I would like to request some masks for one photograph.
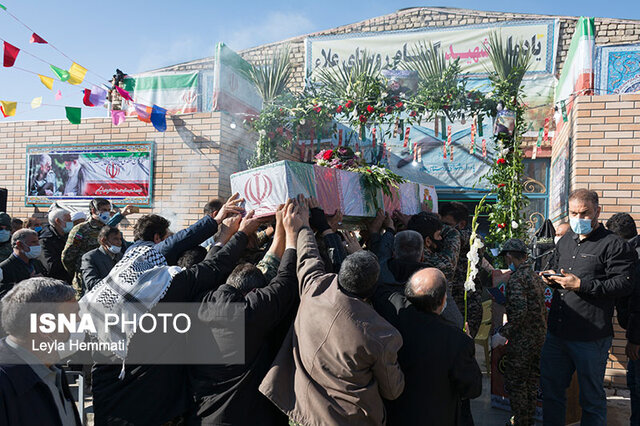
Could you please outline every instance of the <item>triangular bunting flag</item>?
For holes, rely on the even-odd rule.
[[[151,120],[152,107],[144,106],[146,105],[134,103],[134,107],[138,118],[139,120],[150,124]]]
[[[52,90],[53,83],[54,79],[51,77],[45,76],[38,74],[38,76],[43,85],[49,89],[50,90]]]
[[[91,90],[87,89],[84,89],[83,91],[84,93],[83,102],[85,106],[92,107],[96,105],[92,104],[90,100]]]
[[[156,130],[163,133],[166,129],[166,114],[167,110],[163,108],[154,105],[152,109],[151,116],[151,122]]]
[[[32,35],[30,39],[30,43],[47,44],[47,41],[35,33],[32,33]]]
[[[66,114],[66,118],[68,119],[71,124],[80,124],[81,122],[81,108],[73,107],[67,107],[69,106],[65,107]]]
[[[3,62],[4,67],[12,67],[14,64],[20,49],[16,47],[5,41],[4,44],[4,64]]]
[[[0,103],[2,107],[2,113],[4,117],[15,116],[17,104],[17,102],[1,101],[0,102]]]
[[[58,91],[55,96],[55,99],[58,100],[62,99],[62,94],[61,90],[58,90]]]
[[[89,100],[94,106],[98,107],[103,105],[106,101],[107,91],[103,88],[93,85],[90,92]]]
[[[112,123],[116,126],[120,125],[121,123],[125,121],[125,111],[121,110],[112,110],[111,113],[112,119]]]
[[[134,102],[133,101],[133,100],[128,91],[127,91],[123,89],[118,86],[115,86],[116,89],[120,96],[126,100]]]
[[[67,81],[70,77],[70,73],[67,71],[57,67],[53,65],[49,65],[51,69],[58,78],[59,80],[63,82]]]
[[[31,108],[34,109],[38,108],[41,106],[42,102],[42,97],[35,97],[31,102]]]
[[[68,79],[68,83],[74,85],[79,85],[84,79],[87,72],[87,69],[79,65],[74,62],[69,69],[70,78]]]

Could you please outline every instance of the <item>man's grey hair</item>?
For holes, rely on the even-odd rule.
[[[12,235],[11,240],[11,245],[13,249],[17,246],[17,242],[20,241],[24,243],[28,237],[33,235],[38,236],[37,232],[31,229],[25,228],[24,228],[17,231]]]
[[[71,214],[68,210],[60,208],[56,208],[48,212],[48,221],[51,226],[55,226],[56,224],[55,222],[57,218],[62,220],[62,219],[65,214]]]
[[[361,250],[346,257],[341,266],[338,276],[338,280],[340,287],[344,290],[357,296],[365,298],[372,296],[378,280],[380,269],[377,257],[372,252]]]
[[[9,335],[22,338],[28,337],[29,333],[30,313],[38,314],[52,311],[56,306],[51,304],[67,302],[75,299],[76,292],[71,286],[60,280],[42,277],[36,277],[22,281],[14,286],[1,300],[1,316],[2,326]]]
[[[52,161],[51,157],[47,154],[42,154],[40,157],[40,163],[41,165],[48,164],[52,164]]]
[[[569,202],[575,199],[584,203],[590,204],[597,209],[599,205],[599,198],[597,192],[583,188],[579,188],[570,193],[568,200]]]
[[[410,230],[402,231],[396,234],[394,242],[394,253],[396,259],[408,261],[420,262],[422,258],[424,246],[424,240],[422,236],[419,232]]]

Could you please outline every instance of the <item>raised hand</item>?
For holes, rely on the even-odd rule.
[[[335,232],[339,229],[342,224],[343,216],[343,214],[338,208],[334,213],[333,215],[327,215],[327,221],[332,230]]]
[[[383,223],[385,219],[385,213],[382,209],[378,209],[376,212],[376,216],[375,217],[370,223],[368,227],[370,233],[380,233],[381,228]]]
[[[259,227],[263,222],[261,218],[254,217],[255,212],[252,209],[242,220],[239,227],[239,231],[245,233],[246,235],[250,235],[256,232]]]
[[[218,243],[226,244],[236,232],[238,232],[242,219],[241,215],[234,215],[228,217],[223,220],[220,230],[220,233],[218,239]]]
[[[349,254],[352,254],[360,250],[362,250],[362,248],[359,243],[357,237],[353,231],[347,231],[343,233],[343,234],[345,238],[345,245],[346,249]]]
[[[243,214],[245,210],[240,204],[245,200],[239,197],[239,193],[235,193],[224,204],[219,211],[213,213],[214,218],[219,226],[226,217],[232,215],[239,214]]]

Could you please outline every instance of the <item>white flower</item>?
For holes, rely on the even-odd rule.
[[[299,123],[301,124],[299,125],[305,125],[306,121],[304,118],[302,118]]]
[[[476,249],[477,250],[478,250],[485,246],[480,238],[475,238],[472,243],[471,247]]]
[[[464,287],[465,291],[475,291],[475,282],[474,284],[473,280],[468,280],[464,283]]]
[[[260,136],[264,136],[262,137],[266,136],[266,132],[263,128],[262,130],[258,130],[260,131],[258,132]]]
[[[511,225],[512,227],[512,229],[517,229],[519,226],[517,222],[516,221],[512,221]]]
[[[504,148],[501,152],[501,156],[504,157],[508,154],[510,149],[508,148]]]

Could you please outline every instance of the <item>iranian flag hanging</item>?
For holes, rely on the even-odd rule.
[[[594,86],[594,74],[593,70],[595,46],[595,33],[594,18],[581,17],[576,25],[576,29],[574,33],[567,57],[563,67],[559,82],[556,88],[555,98],[557,103],[561,100],[572,100],[572,94],[581,95],[587,95],[591,94]]]

